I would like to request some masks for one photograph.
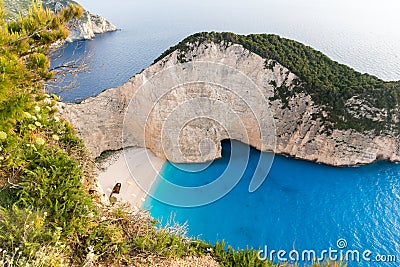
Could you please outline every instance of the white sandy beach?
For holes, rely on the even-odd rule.
[[[157,157],[148,149],[136,147],[132,147],[113,153],[102,161],[99,165],[100,169],[98,177],[98,182],[106,196],[109,197],[113,188],[117,183],[121,183],[120,194],[113,194],[117,199],[130,204],[135,209],[141,209],[146,196],[154,183],[165,161]]]

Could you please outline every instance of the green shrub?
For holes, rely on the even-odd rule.
[[[45,243],[50,243],[54,244],[59,240],[60,236],[58,231],[53,231],[50,225],[46,224],[46,212],[38,211],[31,209],[22,209],[15,205],[11,209],[0,208],[0,248],[7,249],[11,251],[17,250],[24,256],[28,257],[32,255]]]
[[[226,244],[222,241],[216,243],[212,251],[212,254],[222,266],[228,267],[237,266],[260,267],[271,266],[275,266],[269,261],[263,261],[258,258],[258,252],[252,249],[247,248],[243,249],[235,250],[230,246],[225,250]]]

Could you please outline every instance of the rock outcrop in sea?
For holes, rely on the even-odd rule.
[[[84,40],[93,39],[96,34],[100,34],[108,32],[116,31],[117,27],[107,20],[101,16],[94,14],[90,13],[89,11],[85,10],[81,18],[74,22],[72,27],[70,28],[70,32],[68,37],[65,41],[72,42],[78,40]]]
[[[361,131],[350,128],[329,128],[326,120],[330,117],[326,107],[315,102],[313,96],[304,91],[299,92],[293,89],[302,83],[301,79],[289,69],[274,60],[262,57],[235,43],[206,41],[186,45],[191,48],[185,51],[177,49],[168,54],[118,88],[106,90],[97,96],[89,98],[78,104],[59,103],[59,112],[73,124],[89,149],[94,156],[98,156],[105,150],[115,150],[129,146],[138,146],[150,148],[157,156],[175,162],[203,162],[221,156],[221,141],[228,138],[239,140],[263,151],[273,151],[278,154],[335,166],[342,166],[371,163],[377,160],[400,161],[400,145],[398,133],[387,131]],[[367,114],[372,120],[379,121],[382,111],[366,104],[355,97],[346,102],[347,107],[356,118]]]

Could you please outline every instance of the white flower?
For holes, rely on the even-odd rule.
[[[37,117],[33,115],[32,118],[32,119],[36,121],[37,119]]]
[[[84,265],[88,266],[92,265],[95,256],[94,251],[92,246],[89,246],[88,248],[89,252],[86,257],[86,264]]]
[[[35,124],[37,127],[41,127],[42,125],[40,122],[36,121]]]
[[[58,135],[54,134],[52,136],[53,140],[58,141],[60,139]]]
[[[34,108],[36,113],[40,112],[41,108],[40,107],[36,105]]]
[[[7,137],[7,133],[3,131],[0,131],[0,140],[5,140]]]
[[[60,118],[58,116],[54,116],[54,120],[57,122],[61,121],[60,120]]]
[[[52,102],[49,98],[45,98],[43,101],[45,105],[51,105],[52,103]]]

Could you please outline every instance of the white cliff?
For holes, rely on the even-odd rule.
[[[108,21],[104,18],[98,15],[93,14],[86,10],[85,10],[82,16],[78,20],[71,23],[70,33],[66,41],[70,42],[78,40],[84,40],[93,39],[96,34],[100,34],[108,32],[116,31],[117,27]]]
[[[263,151],[269,151],[297,158],[338,166],[370,163],[380,159],[400,161],[400,147],[397,136],[377,135],[371,132],[360,133],[354,130],[341,130],[337,129],[327,132],[321,120],[312,115],[318,113],[324,113],[323,108],[315,104],[310,95],[290,91],[296,83],[300,82],[296,75],[277,62],[272,68],[265,68],[266,60],[237,44],[215,43],[194,44],[184,55],[178,51],[174,51],[125,83],[120,87],[107,90],[95,97],[89,98],[79,104],[70,104],[60,103],[59,112],[73,124],[94,157],[107,150],[114,150],[130,146],[140,146],[149,148],[159,157],[176,162],[203,162],[221,156],[221,139],[236,139]],[[284,84],[290,99],[285,103],[278,97],[277,88]],[[190,62],[182,63],[182,56]]]

